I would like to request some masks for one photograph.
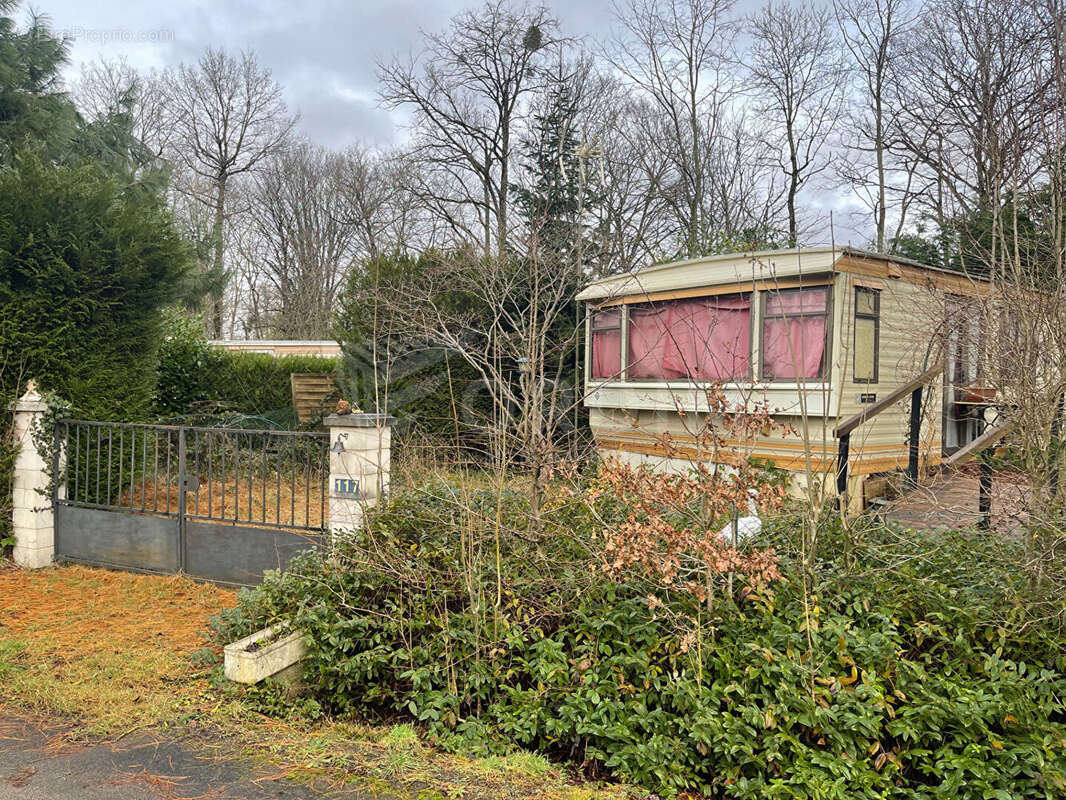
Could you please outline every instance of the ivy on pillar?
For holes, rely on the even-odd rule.
[[[12,507],[13,536],[15,540],[13,556],[16,563],[26,568],[39,568],[51,565],[54,555],[54,517],[49,474],[50,469],[46,454],[39,449],[37,433],[49,409],[48,404],[37,391],[35,383],[30,381],[25,394],[8,406],[14,414],[13,431],[18,452],[14,469]]]
[[[374,506],[381,495],[387,492],[389,485],[391,453],[391,429],[397,420],[390,415],[357,412],[348,414],[332,414],[323,421],[330,431],[329,519],[330,532],[335,535],[360,528],[366,508]]]

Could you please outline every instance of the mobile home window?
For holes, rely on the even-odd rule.
[[[591,359],[590,376],[594,379],[607,379],[621,377],[622,325],[622,309],[609,309],[594,312],[591,321]]]
[[[627,380],[705,380],[732,381],[750,377],[751,295],[731,295],[680,299],[631,306],[629,312],[627,355]]]
[[[764,295],[761,348],[762,359],[762,378],[766,380],[792,380],[820,378],[824,375],[828,319],[827,315],[829,291],[828,287],[818,287],[775,291]]]
[[[878,383],[878,368],[880,292],[871,288],[855,287],[854,317],[853,368],[853,378],[855,382]]]

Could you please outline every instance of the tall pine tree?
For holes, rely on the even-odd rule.
[[[601,201],[593,176],[596,168],[589,164],[584,142],[580,141],[576,132],[581,100],[573,75],[566,75],[561,65],[548,81],[541,108],[532,117],[533,124],[520,145],[522,184],[511,184],[512,195],[528,227],[532,244],[545,256],[589,261],[588,240],[590,233],[586,221]]]

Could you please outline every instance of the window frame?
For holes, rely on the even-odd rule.
[[[880,318],[881,314],[881,290],[873,287],[854,285],[853,304],[852,366],[852,383],[867,385],[875,385],[879,383]],[[858,344],[857,339],[858,327],[855,323],[859,320],[872,321],[874,326],[873,347],[873,366],[871,378],[859,378],[856,374],[856,361],[858,353]],[[858,299],[861,293],[870,293],[873,297],[873,313],[860,311]]]
[[[760,291],[758,330],[759,336],[759,359],[758,372],[760,382],[770,384],[801,385],[812,382],[823,384],[829,381],[829,371],[828,366],[830,362],[833,324],[833,283],[809,285],[779,289],[768,288]],[[826,319],[822,359],[819,365],[818,375],[814,377],[768,377],[766,373],[765,358],[765,325],[768,320],[783,320],[820,316]],[[769,297],[798,292],[822,290],[826,291],[825,308],[820,312],[782,313],[767,314],[766,303]]]
[[[588,309],[588,344],[586,361],[587,365],[586,381],[624,381],[626,372],[627,328],[628,309],[624,306],[617,307],[619,318],[617,325],[596,325],[596,318],[599,314],[615,310],[616,306],[608,306],[594,307],[590,305]],[[602,377],[593,376],[593,364],[594,338],[596,333],[615,330],[619,331],[619,369],[616,374]]]

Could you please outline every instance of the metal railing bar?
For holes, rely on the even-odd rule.
[[[102,433],[102,428],[97,428],[96,478],[95,487],[95,498],[96,502],[100,502],[100,477]]]
[[[142,431],[142,463],[141,467],[142,487],[141,510],[145,510],[146,506],[147,470],[146,472],[147,458],[147,440],[148,430]],[[154,494],[158,494],[158,488],[156,485]]]
[[[196,515],[186,512],[185,519],[207,522],[213,522],[217,524],[225,524],[231,527],[268,528],[275,529],[290,529],[314,531],[325,531],[325,527],[321,526],[301,525],[292,525],[284,523],[265,522],[242,520],[221,520],[215,517],[200,515]]]
[[[247,518],[250,522],[253,517],[253,496],[255,467],[254,462],[254,447],[252,437],[250,434],[248,440],[247,468],[248,496]]]
[[[309,526],[309,517],[310,489],[311,485],[310,481],[311,471],[310,463],[311,455],[309,448],[305,453],[305,522],[305,526]]]
[[[65,424],[87,427],[105,427],[111,429],[117,428],[140,429],[148,429],[177,431],[182,426],[166,425],[160,425],[148,423],[132,423],[66,418],[58,420]]]
[[[194,473],[196,477],[196,482],[194,492],[194,503],[196,512],[199,513],[200,468],[199,434],[194,431],[193,439]]]
[[[108,448],[107,471],[107,498],[110,503],[112,498],[111,485],[111,476],[113,456],[113,432],[109,427],[108,432]]]
[[[137,429],[131,429],[131,446],[130,483],[129,499],[130,507],[133,508],[135,504],[134,500],[135,496],[134,492],[136,472],[136,439]]]
[[[208,494],[207,501],[209,514],[213,507],[213,444],[214,437],[209,434],[206,435],[207,445]],[[199,507],[196,512],[199,513]]]
[[[75,437],[74,460],[75,466],[73,470],[74,480],[74,497],[78,496],[80,465],[80,441],[81,431],[80,427],[75,427]]]
[[[175,518],[179,515],[175,512],[168,513],[161,510],[157,512],[143,511],[137,508],[131,508],[127,506],[119,505],[100,504],[87,501],[82,501],[67,499],[59,500],[59,504],[74,508],[85,508],[99,510],[111,511],[128,514],[162,518]]]
[[[166,504],[165,502],[166,513],[171,513],[171,494],[170,490],[172,486],[172,468],[171,464],[172,450],[172,439],[169,431],[166,437],[166,457],[165,464],[166,486]]]
[[[320,496],[320,523],[324,523],[326,519],[325,505],[326,491],[324,490],[323,481],[328,481],[328,452],[324,444],[319,449],[319,475],[317,480]]]
[[[260,429],[233,429],[202,427],[195,427],[191,426],[184,429],[187,431],[199,431],[203,432],[220,431],[230,431],[234,433],[270,436],[289,438],[301,438],[328,439],[329,434],[325,432],[311,431],[291,431]]]
[[[265,443],[262,449],[261,468],[262,466],[262,497],[261,520],[265,522],[266,518],[267,493],[266,490],[267,464],[267,457]]]
[[[240,433],[234,435],[234,478],[235,482],[234,493],[235,501],[234,522],[238,521],[240,513],[239,503],[240,499],[240,470],[241,466],[240,457]]]
[[[119,472],[117,485],[118,499],[121,505],[121,494],[124,483],[123,467],[124,465],[124,429],[119,426],[119,447],[118,460]]]
[[[226,461],[225,434],[219,435],[220,443],[220,475],[221,497],[221,509],[219,514],[219,518],[225,518],[226,500]],[[213,515],[213,508],[211,512]]]
[[[159,435],[157,430],[154,436],[153,475],[153,484],[154,488],[153,497],[153,511],[158,511],[159,487]],[[169,487],[166,488],[169,496]]]

